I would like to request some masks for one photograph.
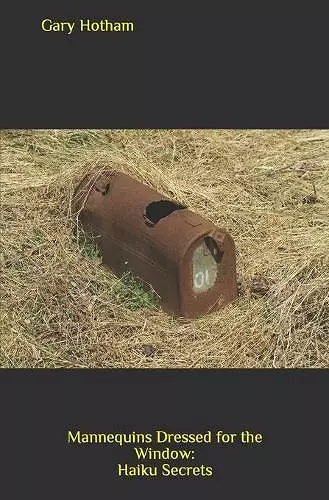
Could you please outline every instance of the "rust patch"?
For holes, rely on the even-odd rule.
[[[118,277],[129,271],[134,275],[149,283],[161,298],[161,304],[164,309],[180,317],[196,317],[213,311],[224,306],[234,300],[237,296],[236,259],[234,242],[228,232],[189,210],[186,206],[166,198],[151,188],[120,172],[105,170],[96,179],[94,174],[89,174],[82,180],[77,189],[72,204],[73,212],[77,214],[85,230],[97,237],[104,264],[109,266]]]

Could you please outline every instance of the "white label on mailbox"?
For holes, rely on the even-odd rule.
[[[195,250],[193,254],[193,291],[196,293],[200,293],[205,292],[213,286],[216,280],[218,269],[218,265],[214,258],[214,257],[205,242],[204,240]]]

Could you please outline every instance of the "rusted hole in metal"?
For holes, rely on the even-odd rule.
[[[112,184],[108,183],[104,186],[100,187],[96,185],[95,186],[96,191],[100,192],[103,196],[108,194],[110,187],[110,185]]]
[[[167,200],[162,200],[150,203],[146,208],[144,217],[145,217],[147,223],[151,223],[153,225],[157,224],[161,219],[167,217],[173,212],[177,210],[185,209],[186,206]]]
[[[223,258],[224,252],[220,250],[218,246],[213,238],[207,236],[207,237],[204,238],[206,246],[207,246],[212,255],[216,262],[217,263],[221,262],[222,258]]]

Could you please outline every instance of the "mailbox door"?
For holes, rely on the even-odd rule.
[[[180,275],[180,292],[181,316],[194,317],[213,311],[222,307],[236,298],[237,294],[235,253],[234,244],[232,239],[229,234],[224,231],[215,231],[198,238],[190,247],[185,256]]]

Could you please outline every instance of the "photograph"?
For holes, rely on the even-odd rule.
[[[0,254],[1,274],[1,334],[0,367],[8,368],[329,368],[329,129],[2,129],[1,134],[1,171],[2,237]]]

